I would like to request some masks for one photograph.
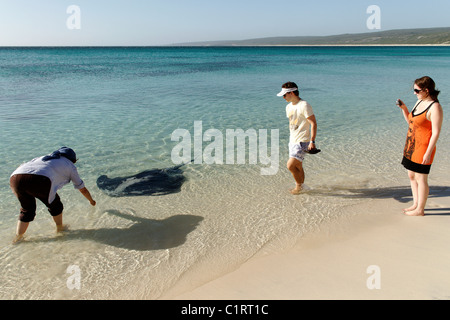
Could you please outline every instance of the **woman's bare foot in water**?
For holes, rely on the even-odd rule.
[[[56,228],[56,232],[59,233],[69,230],[69,225],[65,224],[61,225],[57,225]]]
[[[24,235],[22,234],[18,235],[16,235],[12,242],[14,244],[19,243],[23,241],[24,241]]]

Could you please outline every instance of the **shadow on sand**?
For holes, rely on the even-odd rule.
[[[356,189],[339,187],[335,188],[331,191],[316,191],[322,195],[333,196],[348,198],[386,199],[394,199],[402,203],[407,203],[413,201],[411,190],[409,186],[407,187],[393,187],[365,189],[361,188],[354,188]],[[430,190],[428,199],[450,197],[450,187],[444,186],[430,186]],[[426,208],[425,213],[429,215],[450,215],[450,208]]]
[[[104,212],[135,222],[133,225],[127,228],[110,228],[70,230],[64,232],[61,237],[33,240],[33,242],[67,241],[74,240],[89,240],[120,248],[139,251],[169,249],[180,246],[185,243],[188,234],[195,230],[203,219],[203,217],[191,215],[176,215],[163,220],[157,220],[138,217],[122,213],[116,210],[108,210]]]
[[[406,187],[401,186],[401,187],[370,188],[350,188],[336,187],[329,191],[320,191],[320,193],[324,195],[344,197],[347,198],[360,198],[381,199],[385,199],[392,198],[400,202],[405,203],[412,201],[412,195],[410,186]],[[442,186],[430,186],[429,200],[431,198],[450,197],[450,187]]]

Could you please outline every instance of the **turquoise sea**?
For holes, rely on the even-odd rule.
[[[441,92],[440,101],[444,108],[445,120],[429,182],[432,187],[449,186],[450,152],[447,108],[450,104],[450,47],[135,47],[129,48],[0,48],[0,131],[0,299],[156,299],[173,297],[236,269],[252,257],[285,250],[328,223],[344,223],[352,218],[346,212],[347,206],[382,198],[409,199],[409,182],[404,168],[400,165],[407,126],[395,102],[399,97],[411,108],[416,100],[412,90],[413,80],[425,75],[432,76]],[[278,133],[279,157],[274,174],[262,175],[260,170],[268,164],[249,162],[250,150],[244,163],[210,163],[199,161],[182,166],[185,181],[178,192],[156,195],[112,197],[98,188],[96,183],[98,176],[121,177],[134,175],[147,170],[173,167],[172,151],[179,142],[172,139],[172,134],[179,129],[189,132],[193,143],[196,136],[194,125],[201,122],[203,135],[206,131],[223,134],[223,148],[227,130],[254,130],[258,132]],[[25,242],[12,245],[20,205],[9,188],[9,176],[21,162],[50,153],[62,146],[69,146],[77,152],[79,173],[98,204],[94,208],[69,184],[58,192],[65,206],[64,219],[71,229],[63,235],[55,235],[53,222],[45,207],[39,203],[36,219],[30,224]],[[307,192],[296,197],[288,193],[294,182],[287,168],[288,121],[285,114],[285,101],[276,95],[287,80],[299,84],[301,97],[312,105],[318,121],[317,145],[323,152],[305,158]],[[201,146],[204,151],[213,141],[206,139]]]

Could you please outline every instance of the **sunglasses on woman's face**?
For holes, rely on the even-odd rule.
[[[415,89],[414,88],[414,92],[417,94],[421,92],[423,90]]]

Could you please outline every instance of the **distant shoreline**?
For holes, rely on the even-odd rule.
[[[289,36],[271,37],[237,40],[195,41],[196,42],[173,43],[170,46],[387,46],[426,46],[430,45],[443,46],[450,46],[450,27],[444,28],[401,29],[351,34],[346,34],[323,36]]]
[[[222,47],[434,47],[449,47],[450,44],[291,44],[287,45],[280,44],[276,45],[175,45],[161,46],[164,47]]]

